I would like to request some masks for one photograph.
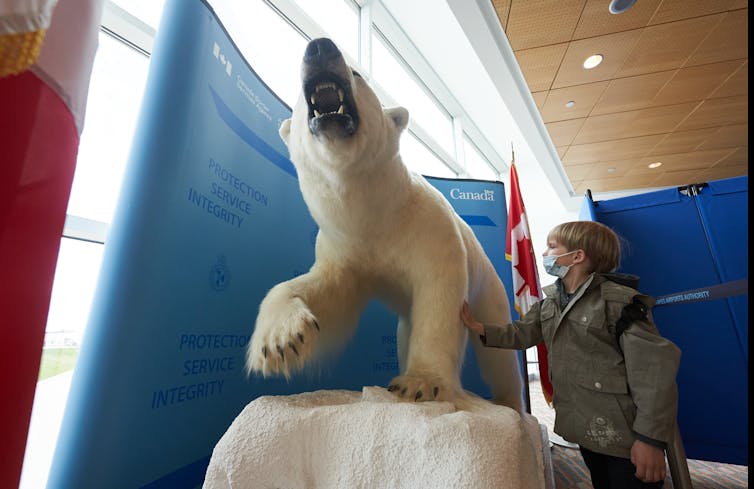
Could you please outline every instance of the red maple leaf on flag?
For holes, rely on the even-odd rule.
[[[519,289],[514,292],[516,296],[520,295],[527,286],[532,296],[538,295],[537,272],[534,265],[536,263],[532,260],[520,259],[514,266],[523,279],[523,283]],[[516,241],[517,255],[519,257],[533,256],[533,246],[529,237],[524,237]]]

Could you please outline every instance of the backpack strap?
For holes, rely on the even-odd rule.
[[[616,341],[622,352],[620,344],[620,338],[624,331],[634,322],[640,320],[646,320],[648,308],[646,304],[639,299],[636,295],[632,301],[624,307],[620,316],[615,325],[615,329]]]

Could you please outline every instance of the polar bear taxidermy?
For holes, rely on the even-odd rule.
[[[315,248],[315,261],[309,272],[274,286],[262,301],[246,357],[246,371],[289,376],[314,358],[343,345],[351,336],[369,299],[378,298],[398,315],[397,336],[400,374],[387,387],[399,397],[413,401],[441,400],[459,403],[465,394],[459,378],[468,335],[458,316],[464,299],[468,299],[475,317],[485,322],[510,323],[510,311],[504,286],[469,226],[460,218],[438,190],[406,168],[399,153],[399,138],[408,123],[408,111],[402,107],[385,109],[364,79],[348,66],[334,42],[323,38],[308,43],[301,68],[302,92],[289,119],[282,123],[280,130],[298,174],[300,188],[311,215],[319,227]],[[493,401],[523,412],[522,383],[516,351],[483,347],[477,335],[471,335],[483,379],[490,385]]]

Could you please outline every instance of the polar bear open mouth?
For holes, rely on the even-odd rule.
[[[348,137],[355,133],[358,126],[358,115],[349,83],[344,81],[335,74],[325,72],[305,81],[303,89],[308,107],[309,127],[313,134],[317,134],[327,129],[333,124],[338,125]]]

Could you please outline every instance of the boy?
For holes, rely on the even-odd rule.
[[[554,431],[565,439],[578,444],[590,472],[595,489],[638,488],[661,488],[666,475],[664,449],[673,435],[677,411],[677,386],[675,380],[680,359],[680,350],[671,342],[660,335],[647,312],[654,303],[653,299],[636,291],[638,277],[611,273],[618,267],[620,255],[619,238],[611,229],[597,222],[578,221],[559,224],[549,234],[543,264],[547,273],[558,278],[555,283],[543,288],[546,298],[534,305],[522,319],[507,325],[486,325],[474,320],[471,313],[475,305],[464,304],[461,317],[466,327],[479,335],[487,347],[525,349],[544,341],[548,350],[549,374],[554,390],[553,405],[556,412]],[[621,335],[616,335],[616,324],[627,306],[641,312]]]

